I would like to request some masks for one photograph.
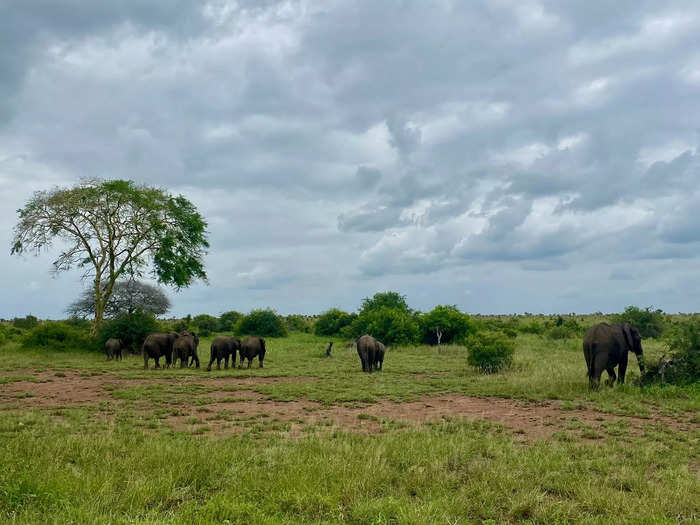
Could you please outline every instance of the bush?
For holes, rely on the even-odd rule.
[[[453,305],[438,305],[430,312],[420,316],[419,321],[422,341],[427,344],[438,344],[436,331],[439,329],[442,333],[441,343],[462,342],[468,336],[476,331],[476,326],[469,316],[459,311],[457,307]]]
[[[190,324],[194,327],[196,332],[199,336],[206,337],[210,335],[218,329],[219,325],[219,319],[213,316],[206,314],[201,314],[193,317]]]
[[[0,345],[9,342],[14,342],[19,341],[24,337],[25,332],[11,324],[0,323]]]
[[[54,350],[62,350],[89,349],[93,348],[93,344],[88,332],[74,327],[64,322],[57,322],[49,321],[38,325],[26,333],[22,341],[22,345],[26,348],[38,348]]]
[[[287,330],[281,318],[271,309],[259,309],[251,311],[240,320],[236,328],[236,332],[240,334],[273,337],[283,337],[287,336]]]
[[[350,325],[357,318],[357,314],[350,314],[337,308],[333,308],[319,315],[314,326],[314,331],[317,335],[326,336],[334,336],[342,334],[342,330]]]
[[[310,333],[312,330],[312,324],[310,320],[302,315],[293,314],[285,317],[284,319],[285,325],[288,331],[292,331],[306,333]]]
[[[24,330],[29,330],[34,328],[40,324],[38,318],[32,315],[28,315],[23,318],[16,318],[12,321],[14,326],[19,329]]]
[[[408,344],[418,342],[420,335],[420,330],[417,317],[406,311],[387,307],[383,307],[360,314],[352,323],[351,329],[346,332],[352,334],[352,337],[357,337],[363,334],[371,335],[386,345],[399,344]]]
[[[680,384],[694,382],[700,380],[700,318],[695,317],[677,324],[671,330],[667,341],[671,354],[670,359],[673,363],[665,369],[665,382]],[[643,384],[661,379],[658,370],[660,363],[648,366],[642,379]]]
[[[405,297],[396,292],[389,291],[387,292],[378,292],[371,298],[364,298],[359,313],[360,315],[386,308],[399,311],[406,313],[411,313],[411,309],[409,308]]]
[[[518,329],[521,333],[533,334],[538,335],[543,333],[545,329],[541,323],[536,320],[532,320],[519,326]]]
[[[664,320],[663,311],[659,309],[653,310],[649,307],[643,309],[633,306],[627,306],[622,314],[616,314],[612,316],[612,321],[616,323],[628,322],[638,329],[642,338],[657,338],[662,335],[664,328]]]
[[[559,340],[575,338],[579,337],[579,334],[575,331],[562,325],[563,326],[554,326],[548,329],[544,334],[550,339],[555,340]]]
[[[468,352],[468,364],[476,368],[483,373],[494,373],[507,368],[511,366],[515,347],[514,342],[505,335],[497,332],[482,332],[470,337],[467,342]]]
[[[242,314],[236,311],[230,311],[223,313],[219,318],[218,332],[230,332],[234,331],[236,325],[243,316]]]
[[[103,322],[98,333],[96,340],[96,345],[98,350],[102,350],[107,339],[112,338],[117,338],[122,340],[123,344],[132,349],[132,352],[140,352],[143,342],[148,334],[162,330],[162,328],[153,314],[137,310],[136,312],[119,314],[113,319]]]

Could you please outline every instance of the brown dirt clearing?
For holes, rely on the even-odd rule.
[[[555,433],[570,432],[578,440],[602,439],[609,435],[606,425],[619,423],[627,435],[641,435],[649,425],[659,425],[679,431],[699,430],[700,425],[657,414],[648,419],[607,414],[587,408],[563,410],[558,402],[548,401],[534,403],[494,397],[476,397],[454,394],[422,398],[417,401],[399,403],[387,401],[357,406],[336,405],[330,406],[307,400],[273,401],[254,390],[256,385],[285,382],[314,381],[314,377],[186,377],[180,378],[126,379],[111,375],[48,371],[37,373],[16,371],[3,376],[31,376],[37,381],[16,381],[0,385],[0,410],[53,409],[60,407],[91,406],[108,401],[112,408],[107,414],[117,412],[124,401],[115,397],[112,391],[137,385],[200,386],[207,390],[195,395],[210,400],[198,404],[179,399],[177,395],[160,404],[152,399],[137,400],[137,412],[143,416],[151,415],[156,408],[166,408],[166,414],[158,416],[161,422],[175,429],[207,435],[223,435],[253,430],[265,432],[285,432],[292,437],[319,430],[346,430],[371,433],[398,426],[416,427],[449,419],[481,420],[502,425],[520,442],[551,438]]]

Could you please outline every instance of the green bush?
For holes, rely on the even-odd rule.
[[[442,332],[441,343],[462,342],[466,337],[476,332],[476,326],[469,316],[463,313],[454,305],[438,305],[431,311],[420,316],[419,321],[422,341],[427,344],[437,344],[437,329]]]
[[[213,316],[206,314],[201,314],[192,318],[191,325],[199,336],[206,337],[217,330],[219,326],[219,319]]]
[[[12,321],[14,326],[19,329],[24,330],[29,330],[34,328],[40,324],[38,318],[32,315],[28,315],[23,318],[16,318]]]
[[[363,299],[359,314],[360,315],[386,308],[399,311],[406,313],[411,313],[411,309],[409,308],[405,297],[396,292],[390,291],[385,292],[378,292],[371,298],[367,298]]]
[[[538,322],[539,321],[533,319],[533,320],[522,324],[518,326],[517,330],[522,333],[533,334],[538,335],[543,333],[545,329],[542,323]]]
[[[284,319],[285,325],[288,331],[300,332],[305,333],[311,333],[313,326],[311,320],[301,315],[293,314],[285,317]]]
[[[545,334],[549,339],[556,340],[570,339],[579,337],[579,334],[575,331],[562,325],[563,326],[554,326],[546,330]]]
[[[476,368],[483,373],[494,373],[510,367],[512,363],[515,347],[514,342],[505,335],[498,332],[481,332],[471,336],[467,341],[468,353],[468,364]]]
[[[317,335],[326,336],[331,336],[342,335],[344,329],[350,326],[353,321],[357,318],[357,314],[350,314],[337,308],[332,308],[319,316],[314,325],[314,331]]]
[[[236,327],[237,334],[273,337],[283,337],[287,336],[287,330],[283,321],[273,309],[260,309],[252,311],[241,319]]]
[[[659,309],[653,311],[651,307],[643,309],[633,306],[628,306],[623,313],[613,315],[611,320],[615,323],[619,323],[628,322],[638,329],[642,338],[658,338],[663,334],[664,326],[664,318],[663,311]]]
[[[219,323],[217,331],[222,332],[230,332],[234,331],[236,325],[243,316],[244,315],[236,311],[229,311],[222,314],[219,318]]]
[[[90,349],[94,348],[92,340],[87,331],[76,328],[64,322],[47,321],[39,325],[28,331],[22,340],[22,345],[26,348],[38,348],[54,350],[63,350]]]
[[[700,380],[700,318],[695,317],[676,324],[670,331],[667,342],[671,353],[670,357],[672,364],[665,370],[665,381],[676,384],[694,382]],[[649,372],[645,373],[645,377],[654,373],[650,366]]]
[[[12,324],[6,323],[0,323],[0,345],[9,342],[14,342],[21,341],[25,333],[26,332],[16,327]]]
[[[122,313],[102,324],[96,338],[96,344],[99,350],[104,349],[105,342],[110,338],[117,338],[122,340],[123,344],[130,348],[134,352],[139,353],[143,342],[148,334],[164,330],[153,314],[144,312],[139,309],[135,312],[131,313]]]
[[[353,322],[349,331],[354,338],[364,334],[371,335],[386,345],[416,343],[420,337],[420,330],[418,320],[416,316],[406,311],[387,307],[383,307],[362,313]]]

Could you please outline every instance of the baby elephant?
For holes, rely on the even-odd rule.
[[[108,359],[122,360],[122,350],[124,345],[121,339],[113,338],[109,338],[105,343],[105,347]]]
[[[229,369],[229,355],[232,361],[231,365],[235,369],[236,359],[236,353],[241,347],[241,340],[235,337],[223,336],[214,338],[210,348],[210,361],[206,371],[210,371],[215,359],[217,363],[217,369],[220,369],[220,365],[222,358],[225,362],[225,368]]]
[[[248,359],[248,364],[247,368],[251,368],[253,358],[257,356],[259,360],[259,367],[263,369],[263,362],[266,351],[264,339],[259,337],[252,337],[248,336],[242,341],[240,349],[240,363],[239,368],[243,368],[243,363],[244,359]]]
[[[197,348],[199,341],[198,335],[187,332],[182,332],[173,345],[173,367],[178,358],[180,361],[180,368],[183,368],[188,365],[188,359],[193,358],[189,364],[196,363],[196,368],[200,368],[200,364],[197,352]]]

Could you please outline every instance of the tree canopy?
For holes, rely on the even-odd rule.
[[[206,279],[203,262],[205,251],[208,247],[206,223],[191,202],[182,196],[173,196],[161,189],[136,184],[132,181],[94,179],[85,181],[71,188],[55,188],[49,191],[36,192],[23,208],[18,211],[19,220],[15,228],[11,253],[39,252],[51,246],[57,238],[66,246],[53,263],[56,273],[75,267],[82,269],[84,278],[92,278],[94,301],[94,330],[101,323],[115,284],[122,275],[140,276],[149,265],[158,282],[179,288],[188,286],[196,279]]]
[[[111,296],[105,306],[104,317],[113,318],[123,313],[132,314],[139,309],[146,314],[159,315],[165,314],[170,308],[170,301],[161,288],[133,279],[116,281]],[[85,289],[77,300],[69,305],[67,312],[70,316],[83,318],[93,315],[95,310],[95,297],[92,289]]]

